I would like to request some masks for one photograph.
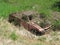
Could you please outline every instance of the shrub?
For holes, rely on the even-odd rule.
[[[55,2],[52,8],[54,8],[52,9],[60,12],[60,1],[56,2]]]

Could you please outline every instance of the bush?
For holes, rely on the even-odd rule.
[[[60,2],[57,2],[53,5],[56,7],[60,8]]]
[[[54,8],[52,9],[60,12],[60,1],[56,2],[55,2],[52,8]]]

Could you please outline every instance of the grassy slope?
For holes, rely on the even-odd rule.
[[[19,31],[20,31],[20,30],[2,18],[0,19],[0,45],[60,45],[60,32],[52,32],[49,34],[48,35],[46,34],[46,35],[40,36],[38,38],[28,38],[28,36],[22,36]],[[18,31],[18,32],[17,32]],[[19,33],[18,32],[19,32]],[[28,33],[27,33],[28,34]]]
[[[16,1],[13,1],[12,0],[10,2],[4,2],[3,0],[0,0],[0,17],[3,17],[6,18],[9,15],[9,13],[16,12],[16,11],[21,11],[21,10],[35,10],[38,11],[39,13],[45,13],[46,15],[50,15],[50,14],[52,10],[50,9],[51,8],[51,6],[55,1],[58,1],[58,0],[17,0],[17,2]],[[9,36],[13,32],[14,29],[16,31],[17,29],[15,29],[15,27],[10,27],[13,26],[9,24],[8,22],[5,23],[5,21],[0,21],[0,39],[1,39],[0,43],[2,43],[3,44],[4,43],[4,45],[8,45],[11,44],[11,45],[17,45],[18,44],[18,45],[22,45],[23,44],[23,45],[54,45],[55,44],[55,45],[60,45],[60,38],[59,37],[60,37],[59,33],[57,36],[56,33],[51,33],[51,36],[48,35],[48,36],[41,36],[41,37],[40,36],[38,40],[32,40],[27,38],[27,39],[25,37],[22,37],[23,36],[19,37],[20,35],[17,34],[18,38],[16,41],[11,41],[10,43],[9,40],[11,39]],[[6,43],[6,39],[8,41],[8,43]],[[11,3],[12,1],[13,3]],[[17,44],[16,42],[18,42]],[[6,25],[8,25],[6,26]],[[23,43],[21,44],[21,43]],[[1,20],[1,19],[0,19]],[[3,19],[4,20],[4,19]],[[13,38],[13,37],[12,37]],[[52,39],[51,38],[52,38]],[[51,39],[51,40],[50,39]]]

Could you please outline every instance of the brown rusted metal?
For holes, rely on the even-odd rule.
[[[9,22],[15,21],[15,23],[18,23],[16,24],[21,25],[26,29],[30,31],[33,30],[37,31],[37,33],[40,32],[38,33],[43,33],[44,34],[45,33],[45,29],[48,29],[50,27],[42,28],[38,25],[32,21],[28,19],[30,21],[27,22],[22,19],[23,14],[24,15],[27,15],[27,17],[30,15],[34,15],[34,17],[37,13],[33,11],[22,11],[24,12],[14,13],[9,15]]]

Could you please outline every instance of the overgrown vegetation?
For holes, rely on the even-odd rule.
[[[3,20],[6,18],[8,18],[8,17],[10,13],[13,13],[14,12],[22,11],[22,10],[34,10],[37,11],[42,14],[40,15],[41,17],[40,18],[42,18],[43,20],[46,20],[46,19],[51,19],[50,22],[53,21],[52,23],[53,26],[52,26],[52,29],[55,31],[55,30],[60,30],[60,19],[57,20],[54,20],[51,18],[53,16],[50,14],[54,12],[60,12],[60,0],[0,0],[0,17],[3,17],[4,19]],[[26,43],[26,45],[29,45],[29,43],[31,42],[31,45],[40,45],[41,44],[41,45],[55,45],[56,44],[56,45],[60,45],[60,40],[59,39],[60,39],[60,37],[59,37],[60,35],[59,34],[58,35],[56,35],[56,31],[55,34],[53,34],[53,36],[51,37],[50,36],[42,37],[41,38],[37,39],[41,41],[37,41],[35,42],[35,40],[33,41],[33,43],[31,41],[33,40],[31,40],[29,39],[28,41],[27,39],[24,39],[25,37],[24,38],[22,37],[21,39],[23,38],[23,40],[18,40],[21,41],[19,43],[22,42],[22,43]],[[5,24],[5,21],[4,22],[0,21],[0,36],[3,36],[3,35],[6,36],[6,35],[8,36],[10,34],[9,32],[10,32],[12,26],[9,25],[8,23]],[[11,38],[12,40],[17,40],[18,37],[17,37],[17,35],[15,34],[15,32],[12,32],[11,35],[8,37]],[[43,27],[45,25],[45,22],[42,22],[41,25]],[[46,39],[51,41],[50,42],[49,41],[47,41],[47,44],[44,44],[44,41],[46,42]],[[56,43],[56,40],[58,40],[57,43]],[[14,30],[14,28],[12,28],[12,30]],[[52,40],[50,40],[53,37],[53,39]],[[2,26],[2,25],[5,25],[5,26]],[[40,42],[42,41],[43,43]],[[3,37],[2,40],[3,40]],[[53,8],[51,9],[51,8]],[[47,37],[49,37],[47,38]],[[48,43],[50,43],[48,44]],[[58,15],[57,15],[58,16]],[[24,19],[25,19],[25,18]],[[8,26],[7,25],[8,25]],[[7,30],[7,31],[6,30]],[[8,31],[9,31],[9,32]],[[8,32],[8,33],[7,32]],[[52,33],[51,33],[52,34]],[[8,34],[8,35],[7,35]],[[59,37],[59,38],[58,38]],[[18,44],[17,45],[18,45]]]
[[[52,28],[55,32],[55,30],[60,30],[60,20],[57,20],[53,21],[53,25]]]
[[[60,1],[56,2],[55,2],[53,6],[53,9],[56,11],[60,12]]]

